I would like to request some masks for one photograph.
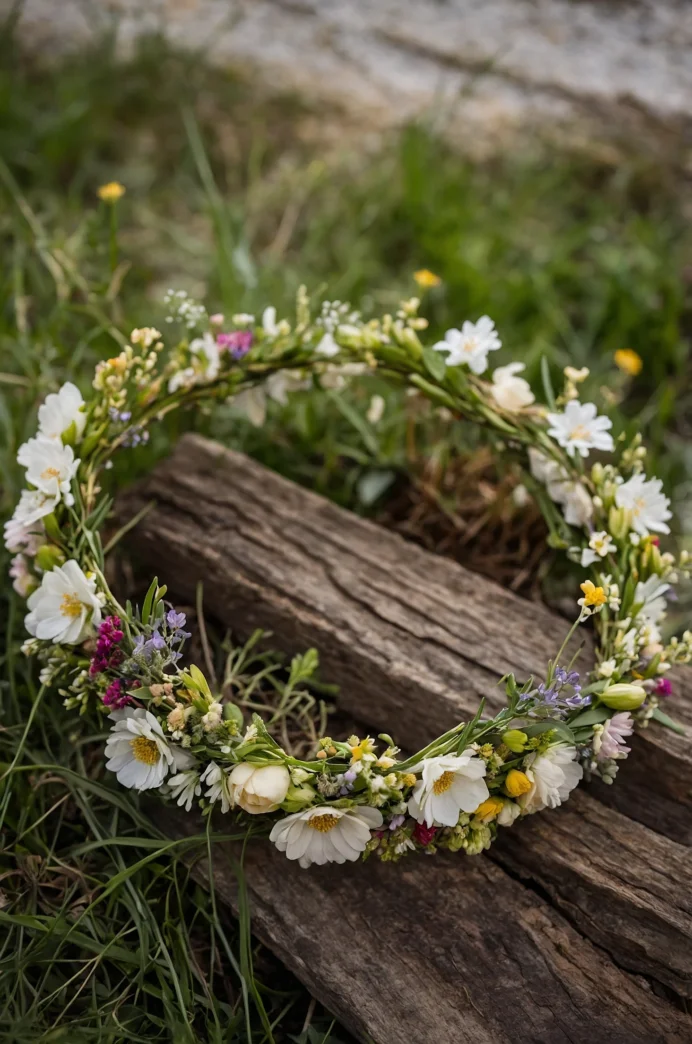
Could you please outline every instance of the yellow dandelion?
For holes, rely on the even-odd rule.
[[[629,349],[618,349],[614,355],[614,360],[617,367],[623,372],[630,376],[635,377],[640,373],[643,367],[643,361],[636,351]]]
[[[440,285],[442,281],[441,278],[431,271],[427,269],[422,269],[414,272],[413,277],[418,286],[424,289],[430,289]]]
[[[606,603],[607,597],[603,587],[597,586],[590,580],[587,580],[580,585],[584,597],[578,601],[586,607],[592,606],[599,607]]]
[[[123,196],[126,190],[124,186],[118,182],[114,181],[100,186],[97,194],[102,201],[108,204],[114,204]]]

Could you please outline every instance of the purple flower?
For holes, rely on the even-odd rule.
[[[180,629],[184,627],[186,623],[186,614],[182,612],[176,612],[175,609],[170,609],[166,616],[166,620],[170,629]]]
[[[122,661],[123,655],[117,645],[122,641],[124,634],[121,628],[122,622],[118,616],[113,615],[105,618],[99,626],[95,652],[90,663],[89,672],[92,676],[109,668],[116,667]]]
[[[592,701],[592,696],[581,696],[580,674],[576,671],[568,671],[559,666],[554,669],[552,685],[549,689],[544,683],[539,684],[536,691],[538,698],[528,713],[534,717],[560,718],[566,716],[571,711],[589,706]]]
[[[666,697],[672,695],[672,685],[670,679],[666,678],[658,678],[654,691],[657,696],[664,696]]]
[[[227,350],[235,360],[239,360],[247,354],[252,345],[253,336],[251,331],[247,330],[239,330],[226,333],[218,333],[216,340],[219,348]]]
[[[388,825],[391,832],[399,828],[404,822],[406,817],[402,814],[397,814],[392,816],[390,820]]]

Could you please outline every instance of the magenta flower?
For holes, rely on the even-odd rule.
[[[434,826],[429,827],[422,823],[417,823],[412,833],[413,839],[418,842],[421,846],[426,847],[432,842],[437,832],[438,828]]]
[[[122,661],[123,657],[121,650],[117,647],[124,637],[124,633],[121,628],[122,622],[118,616],[114,615],[105,618],[99,626],[96,648],[90,664],[89,671],[90,675],[94,675],[116,666]]]
[[[133,702],[131,698],[126,691],[126,684],[122,679],[116,678],[111,682],[103,696],[103,701],[104,705],[111,709],[120,709]]]
[[[672,686],[671,681],[667,678],[660,678],[657,682],[654,691],[657,696],[668,696],[672,695]]]
[[[229,351],[232,357],[237,360],[241,359],[251,349],[253,337],[251,330],[238,330],[227,333],[221,333],[217,334],[216,342],[220,349]]]

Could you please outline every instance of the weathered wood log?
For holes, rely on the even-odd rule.
[[[406,747],[415,747],[474,711],[482,694],[496,707],[501,697],[493,690],[498,675],[511,669],[520,676],[540,672],[568,626],[543,607],[530,604],[450,562],[443,561],[281,479],[247,459],[201,439],[189,436],[138,488],[122,497],[119,510],[124,519],[153,497],[158,505],[136,529],[137,547],[180,596],[190,598],[199,579],[204,580],[206,609],[244,633],[258,626],[271,627],[277,644],[291,650],[313,643],[321,650],[324,676],[342,686],[340,704],[367,725],[392,730]],[[490,850],[494,859],[517,876],[535,883],[587,937],[608,952],[623,969],[642,974],[684,998],[692,993],[692,920],[689,902],[690,873],[684,849],[668,838],[603,806],[584,791],[558,812],[537,816],[509,832]],[[654,793],[672,823],[690,816],[690,762],[680,738],[650,729],[637,750],[665,780]],[[474,899],[477,919],[466,923],[466,931],[502,933],[505,912],[498,921]],[[407,911],[420,902],[407,894],[412,870],[394,871]],[[446,902],[443,886],[427,878],[442,907]],[[425,874],[433,872],[430,859],[420,861]],[[610,790],[628,790],[626,779]],[[380,882],[380,868],[367,871]],[[320,995],[321,979],[310,986]],[[422,948],[421,962],[433,959]]]
[[[569,624],[543,606],[527,601],[450,561],[439,558],[285,480],[244,457],[198,437],[188,436],[143,484],[126,494],[119,504],[124,518],[152,499],[159,505],[137,528],[137,542],[163,577],[174,579],[178,594],[193,600],[198,579],[204,579],[206,608],[242,633],[259,626],[272,631],[277,646],[291,652],[312,644],[319,648],[324,676],[341,686],[340,706],[373,729],[393,730],[400,745],[413,750],[475,712],[482,697],[491,711],[501,707],[504,697],[497,680],[511,670],[521,679],[540,674],[563,640]],[[635,752],[622,769],[622,779],[632,776],[635,786],[602,787],[624,813],[683,842],[692,841],[692,756],[687,739],[654,725],[634,738]],[[677,671],[676,691],[666,708],[684,724],[692,727],[692,669]],[[577,666],[588,669],[592,657],[586,630],[586,648]]]
[[[489,860],[444,855],[414,859],[395,867],[371,861],[363,865],[301,869],[260,840],[247,848],[244,870],[253,917],[252,929],[359,1039],[391,1044],[506,1044],[522,1039],[535,1044],[674,1044],[690,1041],[691,1021],[618,968],[601,951],[582,938],[548,902],[520,885]],[[222,900],[236,908],[237,887],[231,861],[241,854],[235,846],[213,847],[213,883]],[[158,821],[173,836],[184,836],[202,829],[192,816],[157,810]],[[201,862],[195,872],[204,882],[209,866]]]

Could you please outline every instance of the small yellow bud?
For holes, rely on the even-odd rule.
[[[513,768],[507,775],[505,782],[505,789],[507,794],[512,797],[518,797],[526,793],[531,790],[532,784],[527,775],[523,772]]]
[[[402,777],[402,782],[405,787],[410,787],[414,786],[417,781],[416,775],[412,773],[405,773]]]
[[[503,733],[501,740],[509,749],[512,752],[517,754],[522,752],[526,745],[528,737],[526,733],[520,730],[513,729]]]
[[[500,797],[496,796],[491,796],[481,803],[475,811],[474,815],[485,822],[488,822],[497,817],[502,810],[505,801]]]
[[[321,750],[317,752],[316,757],[318,759],[323,760],[327,758],[327,753],[325,750]]]
[[[606,688],[600,695],[601,702],[612,709],[619,711],[634,710],[641,706],[647,695],[645,690],[642,686],[626,683],[617,683]]]

